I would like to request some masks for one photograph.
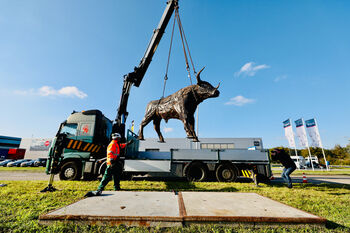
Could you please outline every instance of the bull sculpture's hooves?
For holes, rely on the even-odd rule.
[[[195,140],[192,140],[192,142],[201,142],[197,139],[193,139]]]
[[[142,137],[138,137],[138,140],[144,141],[145,139]]]
[[[163,141],[161,141],[159,140],[158,143],[165,143],[164,139]]]

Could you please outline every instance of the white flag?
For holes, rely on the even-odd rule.
[[[308,133],[312,141],[312,146],[318,147],[322,147],[321,139],[320,136],[318,128],[316,124],[316,123],[315,119],[309,119],[311,120],[306,120],[305,123]]]
[[[296,127],[296,133],[299,140],[301,146],[304,147],[308,147],[308,142],[305,128],[303,123],[303,119],[301,119],[303,118],[299,119],[295,121]]]
[[[285,121],[284,120],[283,124],[285,132],[285,135],[289,143],[289,146],[294,148],[296,147],[295,142],[294,135],[290,119],[289,119]]]

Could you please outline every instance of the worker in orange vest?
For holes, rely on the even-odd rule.
[[[99,186],[98,187],[97,191],[88,192],[85,196],[87,197],[92,196],[98,196],[102,194],[102,192],[109,181],[113,178],[114,182],[114,189],[115,191],[120,190],[120,180],[123,170],[123,165],[119,158],[121,154],[121,150],[125,148],[125,147],[133,142],[132,140],[126,143],[120,143],[121,137],[122,136],[118,133],[114,133],[110,136],[112,137],[112,141],[110,143],[107,148],[107,167],[104,174]]]

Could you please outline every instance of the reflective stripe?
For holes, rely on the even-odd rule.
[[[90,144],[91,143],[87,143],[85,147],[83,148],[84,152]]]
[[[67,148],[71,148],[70,147],[73,142],[73,140],[71,139],[67,147]]]
[[[73,145],[73,149],[75,149],[76,145],[77,145],[78,141],[75,141]]]
[[[82,141],[80,141],[77,147],[77,149],[80,149],[80,147],[82,143]]]

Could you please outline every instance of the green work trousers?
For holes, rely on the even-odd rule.
[[[118,161],[117,161],[112,165],[108,165],[103,176],[99,186],[98,185],[98,189],[99,191],[103,191],[105,187],[113,177],[114,183],[114,189],[115,191],[120,190],[120,179],[122,174],[123,168],[122,163]]]

